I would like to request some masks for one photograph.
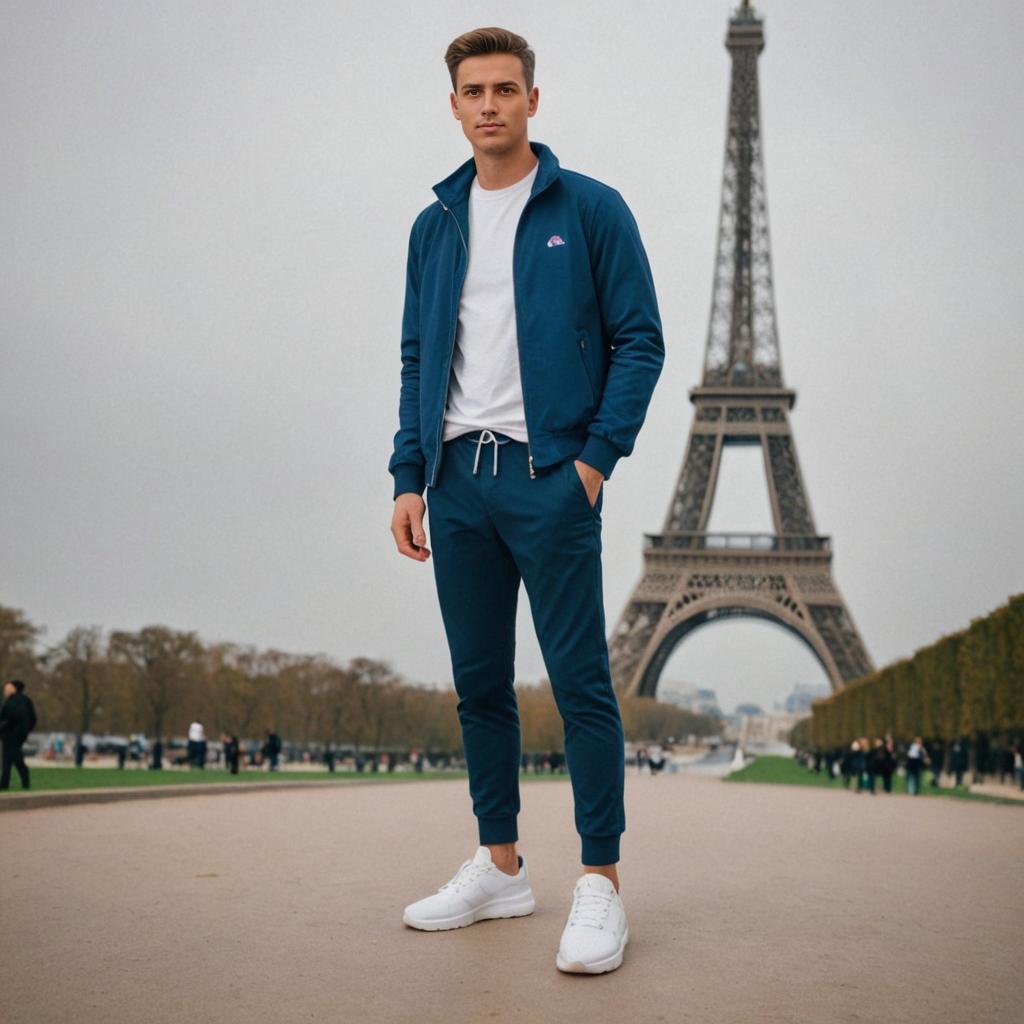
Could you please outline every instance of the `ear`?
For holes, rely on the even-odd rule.
[[[461,120],[461,116],[458,105],[458,100],[456,95],[453,91],[450,95],[450,102],[453,115],[456,120]]]
[[[539,99],[539,87],[534,86],[529,95],[528,100],[528,117],[533,117],[538,109]]]

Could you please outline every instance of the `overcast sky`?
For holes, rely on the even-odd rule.
[[[542,3],[487,3],[213,2],[5,2],[0,5],[0,345],[0,603],[24,609],[54,643],[76,624],[132,630],[156,622],[221,640],[307,653],[384,658],[410,680],[448,685],[450,666],[430,567],[397,556],[390,533],[391,478],[385,471],[397,422],[400,320],[407,230],[436,183],[470,155],[450,110],[443,52],[454,35],[484,24],[505,24],[535,47],[540,103],[530,136],[551,146],[562,164],[617,186],[636,215],[652,264],[666,333],[666,364],[633,456],[620,462],[604,496],[605,608],[611,629],[641,572],[641,534],[660,529],[682,459],[692,411],[686,393],[701,377],[712,283],[730,65],[723,41],[732,4],[720,0]],[[791,424],[818,531],[833,537],[835,577],[877,666],[966,625],[1024,588],[1021,349],[1024,217],[1017,176],[1024,163],[1020,3],[948,0],[767,0],[759,85],[783,378],[799,393]],[[800,642],[772,625],[741,620],[701,628],[677,648],[662,679],[715,687],[726,711],[743,699],[770,706],[799,682],[825,682],[822,670]],[[712,525],[737,531],[768,526],[763,474],[731,448]],[[545,675],[524,592],[520,605],[518,679],[531,682]]]

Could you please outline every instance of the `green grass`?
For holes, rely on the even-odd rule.
[[[821,773],[816,773],[804,767],[788,757],[776,755],[758,755],[753,762],[741,770],[724,778],[729,782],[750,782],[808,786],[844,790],[842,778],[830,779],[823,766]],[[1024,801],[994,795],[971,793],[964,789],[931,787],[931,771],[922,775],[921,796],[950,798],[1012,805],[1024,807]],[[892,782],[892,793],[907,795],[905,775],[894,775]],[[886,796],[880,779],[876,779],[876,791]],[[851,779],[849,791],[854,792],[855,782]]]
[[[240,785],[272,785],[284,782],[307,781],[335,782],[339,784],[361,780],[373,780],[393,782],[409,782],[444,779],[451,780],[468,778],[465,770],[415,772],[411,771],[377,772],[336,771],[332,774],[324,770],[270,772],[253,769],[234,775],[223,769],[188,770],[170,769],[155,771],[140,769],[49,767],[30,766],[31,791],[44,791],[228,783]],[[521,773],[521,781],[550,778],[568,779],[568,775]],[[13,772],[10,793],[20,792],[20,781]],[[0,800],[9,794],[0,792]]]

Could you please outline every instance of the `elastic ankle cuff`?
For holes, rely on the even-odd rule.
[[[620,834],[609,836],[582,836],[582,865],[587,866],[601,866],[616,863],[620,858]]]
[[[508,818],[478,818],[479,845],[510,843],[518,842],[517,820],[515,816]]]

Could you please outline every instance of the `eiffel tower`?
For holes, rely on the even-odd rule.
[[[817,534],[798,461],[789,418],[797,394],[783,385],[775,319],[765,184],[759,116],[758,57],[764,47],[763,22],[745,0],[730,19],[725,44],[732,61],[731,82],[715,276],[702,384],[688,392],[695,409],[681,471],[661,533],[644,535],[644,571],[608,641],[614,685],[620,695],[654,696],[662,670],[673,650],[692,629],[726,616],[756,617],[778,623],[801,639],[815,655],[836,690],[874,668],[831,574],[831,538]],[[709,533],[707,527],[723,451],[726,445],[758,445],[762,450],[774,528],[774,534]]]

